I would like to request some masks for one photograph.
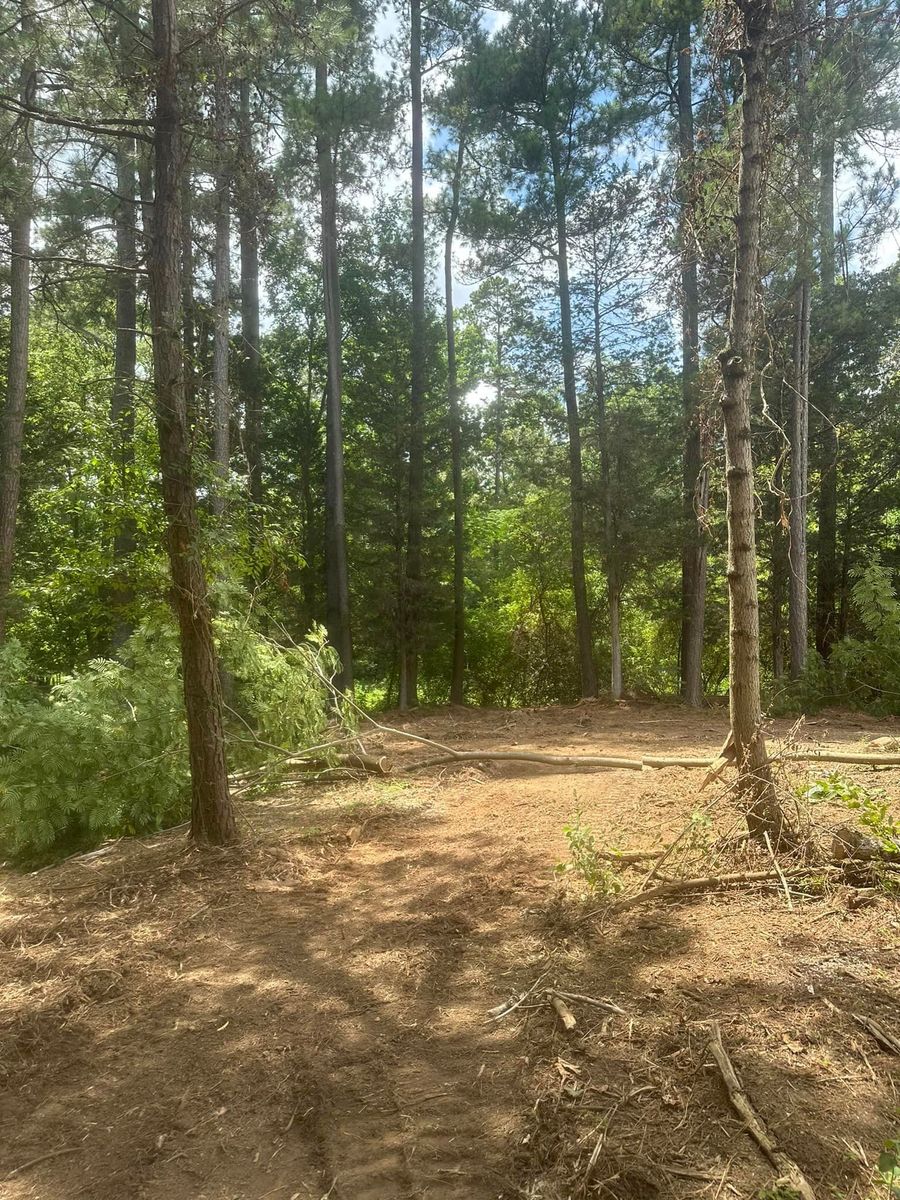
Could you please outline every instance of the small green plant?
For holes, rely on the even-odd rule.
[[[574,874],[584,883],[592,895],[611,895],[622,891],[622,881],[614,867],[606,856],[616,851],[602,851],[597,845],[594,833],[584,822],[579,808],[572,819],[563,828],[569,851],[569,861],[557,864],[554,870],[558,877]]]
[[[893,854],[900,852],[900,828],[891,813],[890,801],[882,790],[870,790],[836,772],[832,772],[816,782],[805,793],[805,798],[814,803],[830,801],[835,802],[858,814],[858,821],[878,843],[884,853]]]
[[[900,1137],[887,1140],[878,1160],[877,1167],[880,1182],[886,1190],[886,1196],[892,1200],[900,1197]]]

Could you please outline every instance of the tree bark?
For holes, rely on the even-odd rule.
[[[129,615],[134,593],[129,580],[129,564],[135,548],[135,521],[129,510],[134,459],[135,409],[134,396],[137,350],[137,279],[134,268],[137,261],[136,224],[137,219],[135,169],[135,143],[121,138],[116,147],[116,171],[119,200],[116,216],[117,261],[123,268],[116,280],[115,315],[116,327],[114,361],[114,381],[110,413],[116,465],[119,476],[119,496],[124,512],[117,523],[113,546],[113,579],[110,598],[112,621],[111,642],[113,649],[122,645],[134,629]]]
[[[681,260],[682,312],[682,368],[681,377],[685,435],[683,459],[683,489],[684,523],[682,561],[681,692],[686,705],[699,708],[703,700],[702,660],[703,656],[707,569],[707,544],[704,520],[709,500],[709,475],[705,460],[701,424],[699,384],[699,295],[697,253],[693,235],[694,161],[694,135],[691,27],[690,22],[683,22],[679,28],[679,38],[676,94],[678,121],[680,188],[679,236]]]
[[[741,19],[743,71],[740,150],[734,260],[727,345],[719,355],[723,384],[722,406],[725,426],[728,544],[730,715],[738,768],[750,832],[759,839],[768,833],[776,845],[787,835],[786,822],[776,794],[761,724],[759,617],[755,533],[755,499],[751,431],[750,399],[755,357],[755,326],[764,181],[764,108],[768,33],[772,0],[736,0]]]
[[[258,213],[254,203],[253,179],[255,171],[249,79],[240,81],[239,138],[240,160],[237,197],[240,246],[240,288],[241,334],[240,377],[244,420],[244,450],[247,462],[249,496],[252,507],[258,508],[263,502],[262,471],[262,380],[260,346],[259,251]],[[251,516],[251,538],[255,532]]]
[[[345,692],[353,688],[353,667],[344,495],[344,465],[342,419],[342,331],[337,218],[337,190],[333,140],[330,134],[328,103],[328,71],[325,62],[318,61],[315,68],[315,89],[318,118],[316,144],[321,210],[321,234],[327,369],[326,412],[325,514],[326,625],[331,643],[340,658],[341,671],[336,684]]]
[[[808,567],[807,534],[810,315],[811,295],[811,259],[810,230],[812,214],[806,202],[810,196],[808,181],[812,173],[809,137],[810,119],[807,91],[808,69],[807,35],[804,31],[809,19],[808,0],[795,0],[797,113],[799,132],[797,151],[798,220],[797,279],[795,288],[793,366],[793,401],[791,407],[790,452],[789,637],[791,678],[799,679],[806,668],[808,637]]]
[[[451,662],[450,703],[460,705],[464,703],[465,637],[465,538],[461,416],[455,341],[455,332],[452,258],[454,237],[459,215],[462,174],[465,156],[465,131],[460,129],[456,161],[451,187],[451,205],[445,239],[444,268],[448,385],[448,412],[450,431],[454,523],[454,577],[453,640]]]
[[[553,178],[564,393],[566,406],[569,450],[571,553],[573,589],[576,615],[576,638],[582,697],[591,698],[597,696],[597,682],[593,654],[591,623],[586,586],[584,556],[584,491],[580,426],[577,398],[568,265],[568,242],[565,187],[562,175],[560,149],[555,133],[548,129],[549,144]]]
[[[426,345],[424,192],[422,83],[421,58],[421,0],[411,0],[410,48],[411,128],[412,153],[411,176],[412,210],[412,321],[407,540],[401,603],[402,653],[400,684],[400,708],[415,706],[418,701],[419,622],[422,590],[422,559]]]
[[[154,125],[155,194],[153,235],[148,261],[157,424],[168,551],[179,630],[192,785],[191,836],[197,841],[223,845],[237,839],[235,819],[229,792],[223,728],[221,689],[206,580],[200,552],[198,515],[191,459],[191,434],[186,396],[178,260],[181,243],[181,117],[178,92],[178,40],[176,0],[152,0],[153,43],[157,70]]]
[[[21,463],[24,434],[29,356],[31,239],[34,197],[34,157],[30,139],[31,123],[23,117],[20,121],[18,143],[15,156],[16,178],[14,184],[16,190],[10,222],[10,339],[5,400],[0,427],[0,645],[5,641],[9,616],[9,601],[13,570],[17,520],[21,482]],[[19,95],[22,108],[33,106],[36,86],[36,71],[29,44],[20,72]],[[30,43],[33,25],[32,0],[21,0],[21,28],[23,40]]]
[[[837,468],[838,448],[833,389],[824,372],[817,381],[818,407],[821,415],[820,474],[817,510],[816,617],[815,637],[817,650],[824,659],[828,657],[835,639],[835,608],[837,565]],[[834,304],[836,266],[834,216],[835,136],[830,119],[826,116],[820,150],[819,252],[822,305],[826,311]],[[826,29],[833,25],[835,14],[835,0],[825,0]]]
[[[620,616],[621,572],[611,474],[610,445],[601,331],[599,262],[596,240],[596,229],[594,229],[593,256],[593,315],[594,377],[597,406],[597,434],[601,479],[601,499],[604,523],[605,561],[607,581],[607,602],[610,642],[610,694],[615,701],[621,699],[623,690]]]
[[[786,595],[788,591],[789,561],[789,551],[783,522],[782,497],[784,485],[784,470],[783,455],[779,455],[775,468],[767,515],[771,532],[771,550],[770,579],[772,666],[773,676],[777,681],[784,676],[785,663],[784,612]],[[779,417],[783,412],[783,403],[780,407]]]
[[[811,290],[809,278],[803,272],[795,290],[795,320],[793,362],[793,400],[791,411],[790,531],[789,623],[790,671],[792,680],[800,678],[806,667],[808,635],[808,568],[807,543],[809,347],[810,341],[810,304]]]
[[[216,67],[214,128],[216,163],[214,269],[212,299],[213,315],[212,392],[212,454],[214,478],[211,496],[212,511],[218,516],[224,515],[230,463],[230,433],[231,403],[229,383],[229,327],[231,282],[230,261],[230,177],[228,144],[230,120],[229,84],[224,62],[220,61]]]

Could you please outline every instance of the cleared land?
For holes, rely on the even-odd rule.
[[[507,762],[435,769],[428,774],[301,787],[240,806],[244,843],[225,853],[189,851],[180,832],[131,842],[27,876],[0,874],[0,1195],[8,1199],[317,1200],[496,1200],[500,1198],[754,1196],[776,1176],[733,1112],[708,1046],[713,1019],[759,1113],[824,1197],[875,1197],[872,1171],[885,1138],[897,1135],[899,1066],[848,1014],[873,1017],[896,1032],[900,989],[900,907],[886,898],[850,911],[849,889],[796,886],[793,912],[777,888],[696,897],[603,919],[553,876],[567,852],[562,828],[577,808],[605,845],[651,850],[680,832],[698,803],[699,770],[566,772]],[[522,712],[444,711],[407,717],[407,728],[460,748],[528,748],[564,753],[712,755],[727,731],[724,712],[693,715],[665,705],[590,706]],[[811,723],[804,735],[832,748],[862,749],[869,738],[900,733],[898,724],[839,714]],[[616,1002],[624,1016],[571,1000],[577,1026],[569,1033],[541,995],[547,986]],[[900,796],[900,772],[844,767],[848,777]],[[388,737],[367,742],[398,761],[419,756],[423,748]],[[486,1012],[537,984],[537,990],[509,1016],[489,1022]],[[710,838],[738,820],[725,797],[713,810]],[[747,848],[727,864],[765,869],[766,856]],[[796,764],[790,782],[812,781],[824,768]]]

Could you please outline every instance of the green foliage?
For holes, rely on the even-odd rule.
[[[890,799],[879,789],[868,789],[838,772],[832,772],[815,782],[804,794],[806,799],[812,802],[827,802],[838,803],[857,814],[858,821],[878,843],[883,852],[891,854],[900,853],[900,827],[892,815]]]
[[[854,569],[851,599],[859,627],[858,634],[846,637],[835,645],[826,663],[812,654],[806,673],[780,700],[781,707],[811,711],[826,704],[848,704],[880,713],[900,713],[900,604],[893,585],[891,572],[877,560]]]
[[[580,809],[576,811],[574,817],[563,829],[569,851],[569,862],[557,864],[554,870],[557,876],[575,875],[587,888],[591,895],[612,895],[621,891],[623,885],[619,874],[597,845],[593,831],[584,823]]]
[[[877,1167],[881,1182],[886,1190],[886,1194],[888,1198],[900,1197],[900,1137],[887,1140],[878,1160]]]
[[[18,643],[10,642],[0,655],[0,852],[28,861],[96,843],[106,837],[145,833],[174,823],[187,816],[189,773],[177,634],[166,613],[143,623],[115,659],[95,659],[42,692],[27,682],[28,663]],[[234,679],[234,720],[230,722],[229,755],[231,769],[259,764],[275,746],[298,749],[319,740],[327,719],[328,693],[317,672],[319,662],[328,657],[319,631],[301,648],[285,650],[245,626],[225,620],[219,627],[223,663]]]

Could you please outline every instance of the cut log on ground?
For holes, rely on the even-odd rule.
[[[756,1111],[736,1071],[724,1046],[719,1022],[712,1022],[709,1049],[719,1069],[732,1106],[743,1121],[749,1133],[780,1175],[779,1183],[784,1183],[792,1189],[804,1200],[815,1200],[814,1190],[795,1161],[777,1145],[762,1119]]]
[[[615,901],[606,911],[615,914],[654,900],[663,900],[688,893],[711,891],[736,885],[769,882],[782,883],[784,879],[813,874],[821,874],[829,869],[820,865],[815,865],[783,871],[764,871],[731,873],[715,876],[670,881]]]

